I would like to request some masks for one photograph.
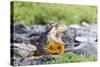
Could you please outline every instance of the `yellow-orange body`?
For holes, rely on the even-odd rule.
[[[45,52],[46,50],[48,54],[57,54],[64,53],[64,42],[63,44],[62,40],[59,40],[58,42],[52,39],[50,39],[50,40],[46,42],[44,46],[45,50]]]

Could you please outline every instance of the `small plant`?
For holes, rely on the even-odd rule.
[[[96,59],[97,57],[96,56],[92,56],[88,57],[80,54],[77,54],[69,52],[70,53],[65,53],[61,55],[60,56],[60,57],[53,61],[48,61],[47,64],[53,64],[57,63],[55,64],[64,63],[77,62],[83,62],[94,61],[98,60]]]

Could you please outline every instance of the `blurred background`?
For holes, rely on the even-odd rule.
[[[15,1],[11,2],[11,16],[10,14],[11,18],[11,22],[21,23],[29,25],[36,24],[45,24],[49,21],[47,20],[58,21],[62,21],[66,23],[67,24],[77,24],[81,22],[81,21],[85,21],[89,23],[96,23],[97,7],[95,6],[79,5],[63,4],[47,3],[31,2],[24,2],[18,1]]]

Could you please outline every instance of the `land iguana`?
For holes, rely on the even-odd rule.
[[[62,37],[64,32],[67,31],[67,28],[65,24],[63,23],[57,22],[59,23],[56,22],[54,23],[49,23],[47,26],[47,31],[46,32],[41,34],[40,38],[39,43],[37,46],[37,50],[35,54],[37,56],[42,55],[51,55],[64,53],[64,43],[61,38]],[[32,52],[28,55],[31,56],[33,54],[35,53],[32,53]]]

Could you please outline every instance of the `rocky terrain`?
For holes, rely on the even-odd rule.
[[[28,26],[21,24],[16,23],[12,25],[11,26],[11,62],[12,60],[11,64],[16,66],[21,65],[25,65],[40,64],[45,64],[46,61],[49,61],[54,60],[60,56],[58,55],[51,55],[51,56],[49,55],[43,56],[29,57],[27,58],[28,53],[31,51],[36,51],[36,45],[38,44],[40,37],[41,34],[46,31],[46,25],[34,25]],[[97,41],[98,43],[97,34],[97,25],[95,24],[87,24],[86,22],[82,22],[80,25],[76,24],[66,25],[68,28],[67,32],[65,32],[63,37],[62,38],[63,41],[65,45],[64,44],[65,48],[65,53],[70,52],[81,54],[85,55],[86,56],[97,55]]]

